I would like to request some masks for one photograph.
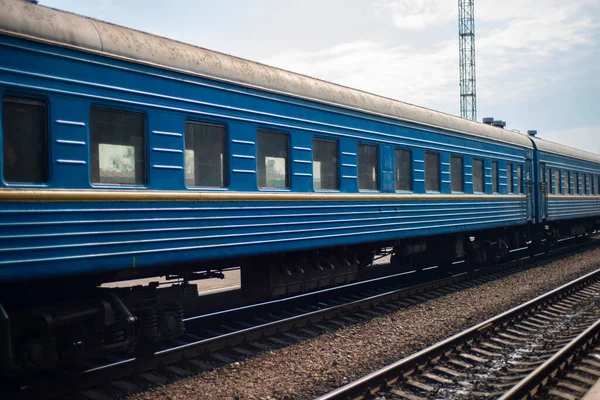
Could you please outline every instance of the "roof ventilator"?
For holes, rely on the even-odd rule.
[[[482,121],[485,124],[491,125],[494,120],[493,117],[485,117],[487,118],[483,118]]]
[[[501,128],[502,129],[506,126],[506,122],[499,120],[495,120],[492,122],[492,126]]]
[[[530,136],[535,137],[537,134],[537,130],[528,130],[527,133]]]

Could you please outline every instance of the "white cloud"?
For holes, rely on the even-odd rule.
[[[549,132],[539,132],[538,137],[551,141],[561,143],[600,155],[600,125],[594,126],[586,126],[573,129]]]
[[[568,65],[577,61],[572,56],[564,57],[564,53],[578,48],[578,55],[583,52],[582,47],[593,52],[593,40],[598,24],[582,12],[582,2],[565,4],[560,0],[507,0],[502,2],[481,2],[477,17],[484,21],[476,39],[477,57],[478,98],[494,102],[520,99],[564,79],[574,70]],[[315,51],[289,50],[262,60],[264,63],[386,96],[440,110],[458,114],[458,39],[453,39],[427,46],[397,45],[367,40],[344,43]],[[427,0],[388,0],[378,5],[389,13],[398,26],[419,29],[454,17],[448,7],[457,8],[456,2]]]
[[[443,24],[453,19],[457,19],[457,6],[456,2],[440,0],[384,0],[379,3],[377,7],[377,12],[381,15],[390,17],[395,25],[401,29],[416,30],[422,30],[429,27]]]
[[[458,101],[457,69],[458,57],[457,43],[452,41],[439,44],[434,49],[421,51],[410,46],[388,46],[381,43],[365,41],[359,41],[331,47],[314,52],[298,51],[289,51],[261,61],[265,63],[355,88],[417,104],[445,109]]]
[[[507,20],[501,25],[491,29],[481,29],[476,39],[477,55],[476,59],[479,93],[484,97],[500,96],[504,99],[523,98],[531,93],[555,84],[559,78],[566,79],[575,69],[568,66],[577,60],[571,53],[576,49],[579,57],[594,49],[593,37],[599,25],[581,11],[581,4],[567,4],[550,1],[545,6],[536,0],[528,0],[518,7],[510,7],[510,1],[499,3],[498,7],[477,14],[485,16],[484,20]],[[496,82],[504,82],[500,87]]]

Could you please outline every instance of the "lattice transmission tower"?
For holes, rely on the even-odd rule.
[[[474,0],[458,0],[459,13],[458,17],[459,21],[459,57],[460,79],[460,107],[461,117],[475,121],[477,117],[476,96],[476,79],[475,56],[475,35],[474,12]]]

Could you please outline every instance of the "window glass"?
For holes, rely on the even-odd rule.
[[[364,190],[378,190],[379,188],[378,147],[374,145],[360,144],[358,146],[358,170],[359,174],[358,179],[359,189]]]
[[[587,174],[583,174],[583,194],[585,195],[589,194],[589,175]]]
[[[41,183],[48,181],[48,148],[47,111],[45,102],[31,99],[8,96],[3,98],[2,110],[3,156],[2,160],[4,180],[8,182]]]
[[[580,173],[576,172],[574,174],[574,193],[577,194],[581,194],[580,191],[579,174]]]
[[[459,156],[451,156],[450,164],[451,182],[451,192],[464,192],[464,171],[463,158]]]
[[[226,126],[188,121],[185,124],[185,163],[186,185],[190,187],[223,187],[227,186],[227,158],[226,154],[227,140]]]
[[[552,187],[552,181],[551,168],[546,168],[546,187],[547,193],[551,193]]]
[[[140,113],[104,109],[92,107],[90,113],[90,132],[91,144],[90,148],[91,170],[91,178],[93,183],[112,184],[122,184],[145,185],[146,179],[145,116]]]
[[[473,175],[473,188],[474,192],[480,192],[480,193],[484,192],[484,167],[483,160],[479,159],[473,159],[472,167]]]
[[[440,191],[440,167],[439,154],[426,152],[425,155],[425,169],[426,191]]]
[[[313,139],[313,184],[315,190],[339,190],[338,144],[337,141]]]
[[[290,187],[289,166],[289,139],[286,134],[262,131],[257,131],[257,138],[258,168],[258,184],[260,188],[275,188],[282,189]]]
[[[509,163],[507,165],[507,183],[508,193],[513,193],[513,174],[512,165],[513,164]]]
[[[561,185],[560,178],[560,170],[556,169],[554,169],[554,187],[552,193],[557,194],[559,194],[561,189],[560,190]]]
[[[412,155],[410,150],[396,149],[394,154],[395,158],[395,190],[400,191],[412,191]]]
[[[517,186],[516,193],[522,193],[522,167],[523,166],[519,165],[517,167],[517,178],[516,182]]]
[[[499,188],[498,181],[498,162],[496,161],[492,161],[491,165],[492,185],[492,192],[494,193],[498,193],[498,186]]]

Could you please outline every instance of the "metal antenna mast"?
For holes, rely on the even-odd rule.
[[[475,36],[474,13],[474,0],[458,0],[459,14],[459,56],[460,78],[460,107],[461,117],[475,121],[477,117],[476,98],[476,80],[475,57]]]

